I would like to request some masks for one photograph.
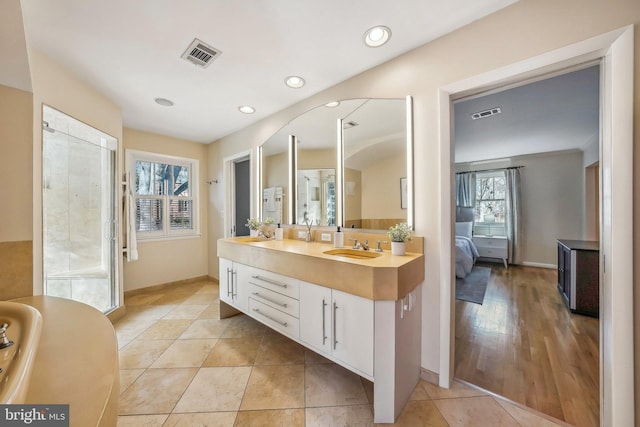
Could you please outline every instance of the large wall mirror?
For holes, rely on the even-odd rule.
[[[395,223],[406,221],[412,225],[412,160],[411,103],[409,99],[352,99],[319,106],[295,118],[262,145],[261,177],[262,181],[262,200],[261,211],[263,220],[269,217],[284,224],[303,224],[310,221],[313,225],[385,230]]]
[[[369,99],[342,120],[343,131],[344,175],[343,195],[344,203],[344,226],[348,228],[387,229],[394,224],[408,221],[407,164],[407,127],[405,99]]]

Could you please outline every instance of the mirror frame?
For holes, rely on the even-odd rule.
[[[414,167],[413,163],[414,157],[414,133],[413,110],[413,100],[412,96],[405,96],[406,133],[406,162],[407,184],[407,224],[415,230],[414,217]],[[336,122],[336,220],[336,226],[344,227],[344,204],[345,186],[344,177],[344,148],[343,119],[338,118]],[[297,199],[297,163],[298,154],[297,139],[295,135],[289,135],[288,146],[288,196],[287,208],[289,220],[289,225],[296,225]],[[258,189],[257,193],[261,195],[263,185],[262,181],[263,155],[262,144],[258,148],[258,166],[259,170]],[[263,214],[261,197],[257,197],[259,201],[256,211],[261,219]],[[361,98],[365,99],[394,99],[392,98]]]

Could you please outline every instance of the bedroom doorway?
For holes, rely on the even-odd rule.
[[[587,180],[586,162],[599,158],[600,64],[589,62],[558,73],[541,76],[454,101],[454,144],[456,179],[465,177],[472,184],[459,186],[455,191],[473,193],[456,199],[471,201],[473,208],[473,243],[480,258],[470,271],[458,268],[458,252],[456,258],[455,377],[565,422],[586,427],[599,425],[599,319],[569,312],[557,290],[557,239],[587,240],[584,224],[587,208],[583,185]],[[501,109],[501,114],[477,118],[478,111]],[[485,295],[469,302],[469,289],[473,294],[484,286]],[[460,240],[458,210],[456,206],[456,251]],[[519,182],[506,179],[509,173],[517,175]],[[530,146],[530,141],[539,141],[535,148]],[[493,262],[501,259],[505,266]]]
[[[453,146],[450,140],[453,134],[450,121],[451,101],[455,98],[534,76],[580,64],[590,60],[602,60],[603,68],[601,110],[601,145],[599,164],[601,182],[599,198],[602,202],[600,232],[600,320],[599,337],[602,344],[599,351],[600,423],[604,425],[624,425],[632,423],[634,418],[632,289],[633,285],[632,236],[626,231],[632,227],[633,218],[628,206],[628,187],[632,181],[632,165],[633,129],[632,117],[623,113],[632,109],[633,65],[633,28],[626,27],[478,76],[440,88],[440,146],[443,153],[442,174],[443,211],[442,220],[442,270],[450,272],[450,278],[445,278],[441,299],[441,320],[440,385],[447,388],[453,375],[455,347],[453,339],[455,324],[454,298],[453,225]],[[611,286],[614,275],[619,286]],[[605,254],[607,264],[604,269]],[[616,136],[614,145],[612,135]]]

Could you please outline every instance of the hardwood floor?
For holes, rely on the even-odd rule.
[[[456,326],[455,373],[456,377],[573,425],[584,427],[599,426],[599,319],[570,313],[564,304],[556,287],[557,278],[555,270],[529,267],[511,266],[507,270],[498,264],[482,264],[493,268],[483,305],[456,300]]]

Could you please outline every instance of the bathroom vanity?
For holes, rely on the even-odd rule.
[[[389,251],[381,252],[343,249],[336,251],[328,244],[287,239],[280,241],[238,237],[218,240],[218,255],[220,259],[220,284],[221,318],[242,312],[312,350],[374,383],[374,422],[379,423],[392,423],[400,413],[420,378],[421,302],[420,285],[424,279],[424,255],[418,252],[408,252],[406,256],[392,256]]]

